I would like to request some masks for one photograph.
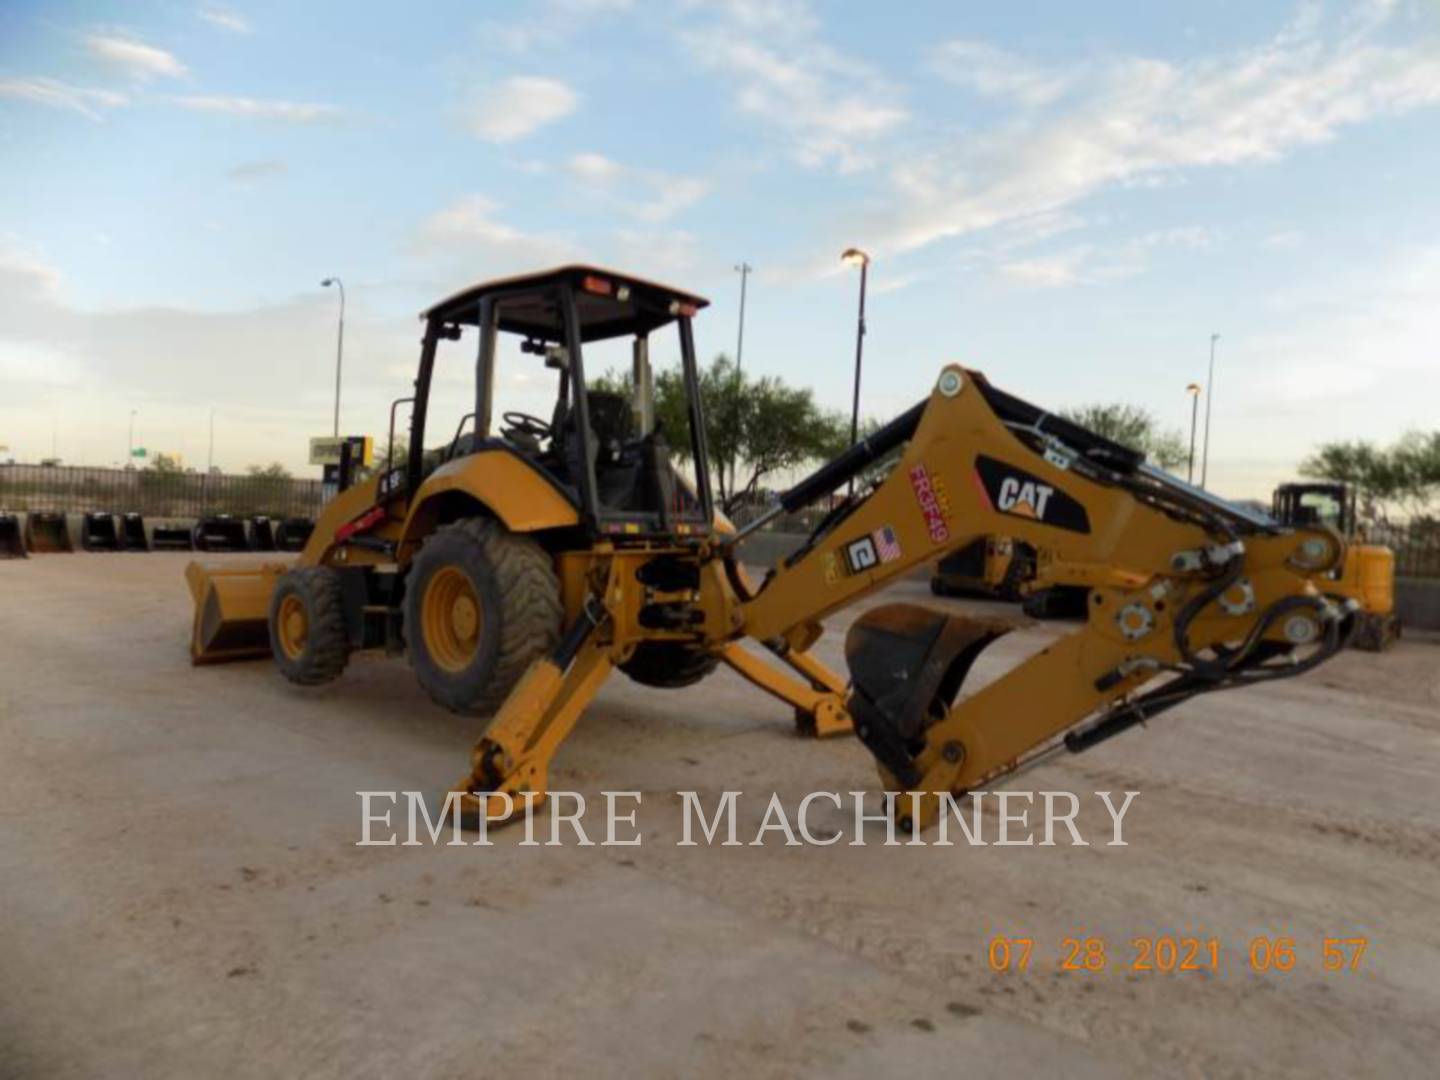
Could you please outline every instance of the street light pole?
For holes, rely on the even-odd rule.
[[[338,438],[338,425],[340,401],[345,309],[346,298],[343,283],[338,276],[332,276],[321,281],[322,287],[336,286],[339,292],[340,304],[337,334],[337,347],[334,416],[332,435]]]
[[[134,432],[135,418],[138,410],[132,409],[129,415],[129,428],[126,467],[132,466],[134,457]]]
[[[870,256],[859,248],[849,248],[842,255],[842,262],[860,266],[860,280],[857,323],[855,368],[852,397],[851,445],[855,445],[858,440],[858,411],[862,368],[863,344],[866,331],[865,308],[868,272]],[[855,478],[851,477],[848,487],[848,494],[853,496]]]
[[[734,268],[741,275],[741,283],[736,352],[735,375],[736,405],[740,404],[738,398],[742,388],[742,363],[748,276],[754,270],[747,262],[743,262]],[[735,472],[738,452],[732,450],[729,463],[729,489],[732,500],[734,498]]]
[[[1192,413],[1190,431],[1189,451],[1187,469],[1187,483],[1193,483],[1193,470],[1195,453],[1196,425],[1198,409],[1198,400],[1201,388],[1197,383],[1189,383],[1186,388],[1186,392],[1192,397]]]
[[[1205,389],[1206,405],[1206,418],[1202,459],[1201,489],[1205,489],[1208,477],[1208,454],[1210,438],[1210,429],[1213,398],[1213,383],[1215,352],[1215,344],[1219,339],[1219,335],[1212,332],[1210,339],[1210,354],[1208,375]]]
[[[213,469],[214,431],[215,410],[212,405],[209,418],[209,439],[207,457],[207,468],[206,475],[209,476]]]

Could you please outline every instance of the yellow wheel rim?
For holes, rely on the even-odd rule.
[[[294,660],[299,659],[304,653],[308,638],[308,617],[302,600],[294,594],[287,596],[282,600],[276,621],[276,631],[281,648],[287,658]]]
[[[476,654],[483,625],[483,616],[480,600],[469,577],[456,567],[446,566],[437,571],[428,582],[421,602],[421,621],[427,652],[440,667],[449,672],[461,672],[471,664]]]

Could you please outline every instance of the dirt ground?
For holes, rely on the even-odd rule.
[[[185,655],[190,607],[179,554],[48,556],[0,567],[0,1076],[194,1077],[203,1076],[828,1075],[1434,1075],[1440,1030],[1440,641],[1408,640],[1386,656],[1349,653],[1302,680],[1191,702],[1148,728],[1018,777],[1013,789],[1077,792],[1087,847],[881,847],[878,831],[865,846],[679,846],[678,791],[740,789],[740,837],[750,840],[774,791],[793,812],[805,792],[875,788],[873,761],[856,740],[804,741],[793,734],[787,710],[724,670],[692,690],[655,692],[614,677],[561,753],[552,783],[600,801],[601,790],[642,790],[641,847],[523,847],[520,829],[497,831],[494,847],[360,847],[360,790],[440,791],[462,773],[477,727],[429,704],[403,661],[358,657],[340,682],[310,693],[288,686],[263,662],[192,670]],[[1134,937],[1217,938],[1220,972],[1130,971]],[[1059,631],[1041,626],[1011,634],[981,658],[973,683],[992,678]],[[1293,970],[1251,971],[1247,953],[1255,937],[1295,939]],[[995,934],[1034,940],[1027,971],[992,972],[986,949]],[[1125,847],[1113,847],[1094,791],[1140,791],[1125,820]],[[1098,972],[1061,970],[1067,937],[1104,939],[1108,964]],[[1367,938],[1359,971],[1324,971],[1324,938]],[[847,831],[846,814],[820,803],[812,827]],[[845,621],[836,620],[818,649],[838,666]],[[921,598],[915,582],[884,597]]]

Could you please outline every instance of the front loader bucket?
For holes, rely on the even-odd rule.
[[[1008,620],[952,615],[916,605],[890,604],[871,609],[853,623],[846,637],[845,653],[853,681],[849,705],[857,734],[885,768],[908,787],[919,780],[913,757],[923,748],[925,730],[946,714],[974,662],[985,647],[1021,624]]]
[[[22,533],[22,528],[18,516],[12,513],[0,513],[0,559],[25,558],[27,554]]]
[[[129,551],[148,552],[150,547],[146,534],[144,519],[140,513],[130,512],[122,515],[120,519],[119,534],[120,546],[122,550]]]
[[[284,563],[269,563],[240,567],[228,564],[214,566],[191,561],[186,570],[186,579],[195,604],[191,647],[192,663],[196,665],[269,656],[268,612],[271,595],[279,578],[289,567]]]
[[[33,512],[27,515],[25,530],[25,546],[28,551],[34,553],[60,553],[73,551],[66,520],[65,514],[56,512]]]
[[[114,515],[100,512],[85,512],[82,517],[80,535],[82,549],[86,551],[119,551],[119,539]]]

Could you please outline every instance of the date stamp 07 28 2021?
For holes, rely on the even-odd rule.
[[[1127,945],[1114,946],[1101,936],[1064,936],[1050,959],[1037,957],[1034,937],[997,935],[988,940],[986,962],[995,973],[1015,973],[1045,968],[1048,963],[1060,972],[1097,973],[1107,971],[1170,973],[1198,972],[1216,976],[1226,969],[1227,951],[1217,937],[1161,935],[1132,937]],[[1297,942],[1296,937],[1259,935],[1254,937],[1238,962],[1240,969],[1260,973],[1316,969],[1331,973],[1360,971],[1368,942],[1364,936],[1324,937],[1314,941]]]

